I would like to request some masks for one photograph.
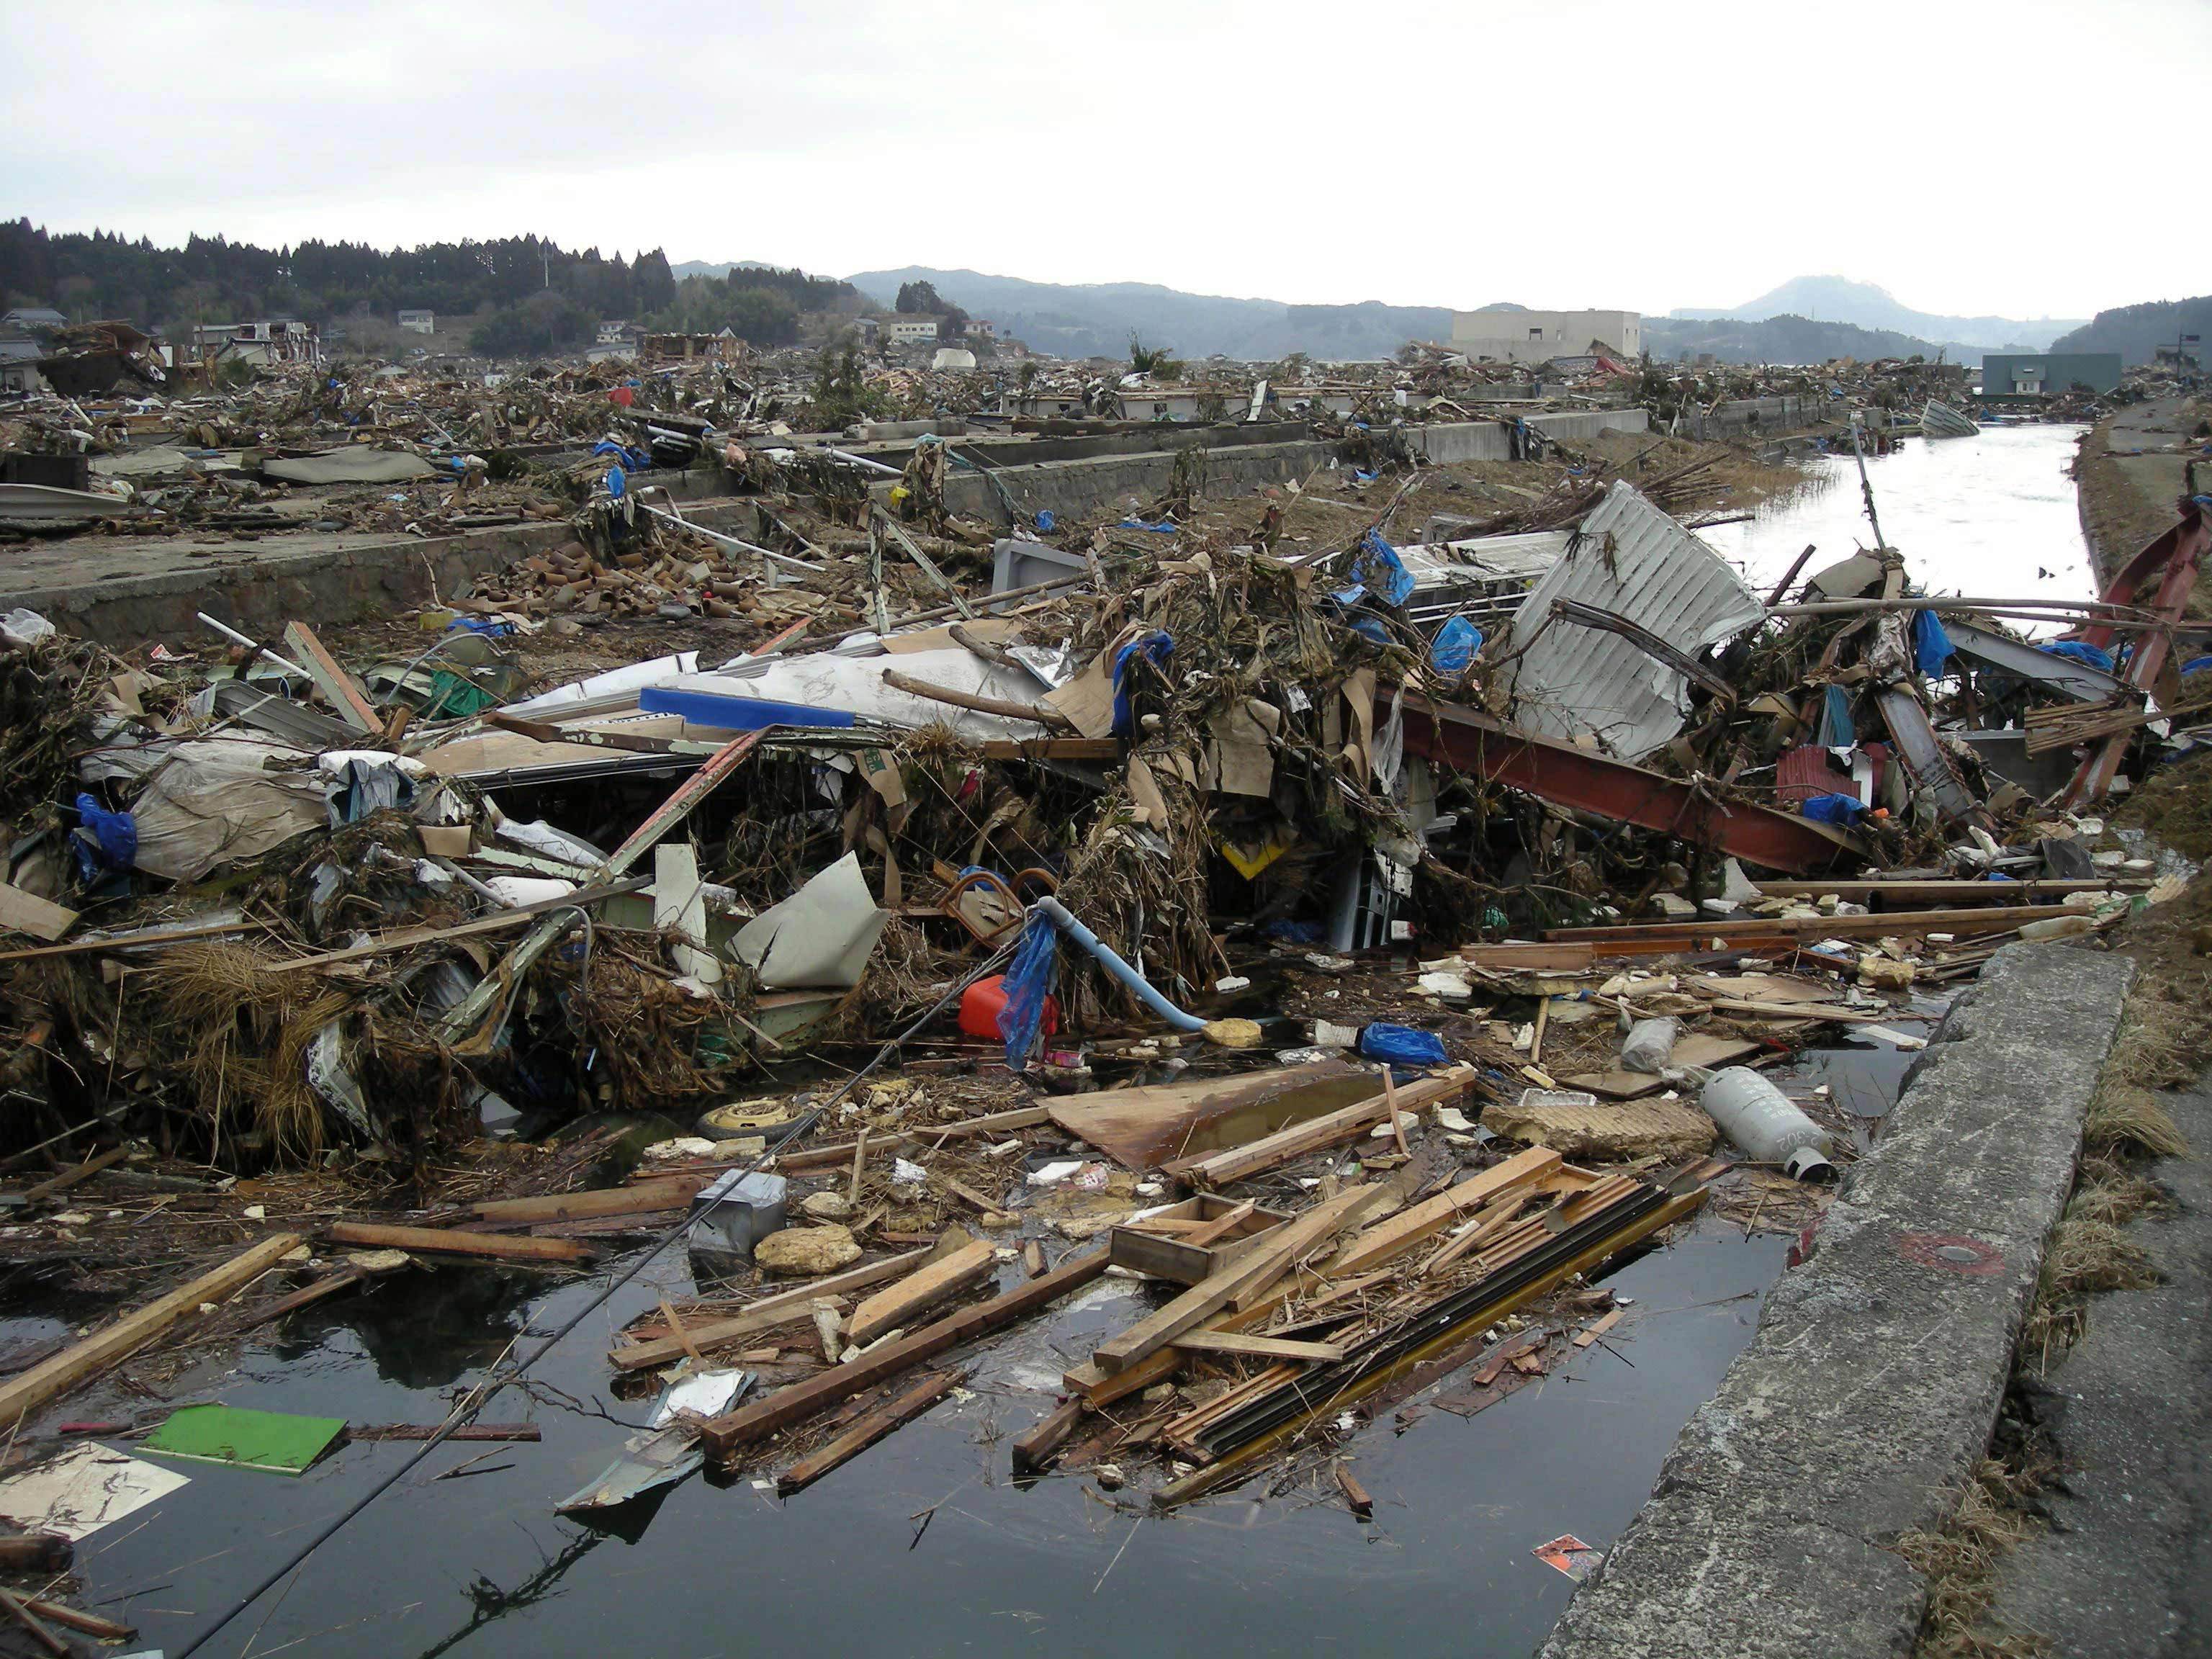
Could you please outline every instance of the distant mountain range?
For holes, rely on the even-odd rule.
[[[2015,319],[1993,316],[1964,317],[1926,313],[1905,306],[1881,287],[1836,276],[1808,276],[1793,278],[1753,301],[1727,309],[1678,308],[1668,313],[1671,319],[1757,321],[1784,315],[1887,331],[1947,347],[2045,351],[2060,335],[2082,325],[2081,319]]]
[[[1939,348],[1925,339],[1892,331],[1867,329],[1850,324],[1784,314],[1752,321],[1646,318],[1641,329],[1644,350],[1655,358],[1688,362],[1707,353],[1721,362],[1735,364],[1818,364],[1842,356],[1869,361],[1886,357],[1936,356]],[[1955,346],[1948,349],[1948,361],[1978,365],[1982,353],[1976,347]]]
[[[1052,284],[959,270],[909,268],[857,273],[847,280],[888,305],[903,283],[928,280],[943,298],[1036,349],[1071,359],[1095,356],[1127,358],[1132,335],[1188,359],[1219,355],[1246,361],[1268,362],[1300,351],[1319,359],[1387,359],[1410,339],[1449,340],[1453,313],[1448,307],[1391,307],[1374,301],[1340,305],[1295,305],[1272,300],[1200,295],[1148,283]]]
[[[2148,363],[2157,348],[2177,346],[2182,335],[2195,335],[2197,340],[2185,348],[2202,363],[2205,362],[2203,337],[2212,332],[2212,295],[2182,300],[2150,302],[2100,312],[2093,320],[2055,341],[2049,349],[2054,353],[2120,350],[2126,366]]]

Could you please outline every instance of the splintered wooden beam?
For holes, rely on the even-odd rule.
[[[1260,1236],[1234,1266],[1204,1280],[1100,1346],[1093,1356],[1097,1365],[1108,1373],[1126,1370],[1222,1310],[1234,1307],[1240,1297],[1261,1291],[1303,1255],[1390,1197],[1387,1186],[1366,1183],[1318,1205],[1293,1220]]]
[[[690,1324],[686,1331],[690,1342],[704,1351],[723,1346],[773,1327],[810,1318],[815,1301],[877,1285],[905,1273],[921,1263],[929,1251],[920,1249],[812,1280],[793,1290],[771,1295],[724,1319]],[[629,1371],[653,1367],[687,1357],[687,1343],[672,1336],[617,1347],[610,1355],[611,1363],[619,1370]]]
[[[1060,1406],[1012,1443],[1012,1468],[1017,1474],[1048,1468],[1074,1432],[1086,1410],[1086,1403],[1079,1395]]]
[[[1218,1188],[1272,1168],[1316,1150],[1358,1135],[1375,1125],[1390,1109],[1393,1101],[1379,1089],[1371,1097],[1263,1137],[1241,1146],[1162,1164],[1161,1171],[1185,1182]],[[1414,1110],[1462,1092],[1475,1077],[1473,1066],[1461,1066],[1395,1091],[1399,1110]]]
[[[1449,1225],[1465,1213],[1550,1175],[1560,1166],[1560,1156],[1550,1148],[1533,1147],[1393,1217],[1352,1238],[1328,1264],[1328,1273],[1340,1278],[1362,1271],[1396,1255]]]
[[[0,1425],[11,1425],[92,1376],[137,1352],[204,1304],[223,1302],[270,1268],[304,1242],[296,1233],[279,1233],[268,1237],[218,1267],[92,1334],[0,1387]]]
[[[840,1435],[776,1477],[778,1495],[790,1495],[829,1474],[881,1438],[916,1418],[965,1380],[963,1372],[954,1370],[930,1374],[856,1420]]]
[[[1231,1332],[1199,1329],[1187,1332],[1175,1339],[1172,1346],[1190,1352],[1264,1358],[1272,1359],[1333,1362],[1344,1358],[1346,1350],[1341,1344],[1303,1341]]]
[[[1109,1264],[1103,1249],[1086,1255],[986,1302],[957,1311],[902,1339],[881,1345],[857,1358],[782,1389],[702,1425],[702,1442],[713,1457],[727,1462],[738,1448],[801,1421],[907,1369],[1012,1322],[1095,1280]]]
[[[704,1173],[656,1176],[628,1186],[511,1199],[477,1201],[471,1206],[478,1221],[489,1224],[531,1224],[641,1213],[685,1207],[714,1177]]]
[[[995,1270],[995,1246],[980,1239],[963,1246],[866,1299],[854,1310],[845,1334],[848,1343],[863,1346],[884,1332],[897,1328],[916,1314],[977,1283]]]
[[[324,1230],[332,1243],[377,1249],[396,1249],[410,1252],[540,1263],[570,1264],[588,1261],[592,1253],[585,1246],[573,1240],[475,1233],[457,1230],[337,1222]]]
[[[288,622],[283,633],[286,643],[340,720],[360,733],[380,736],[384,731],[384,719],[356,682],[333,658],[307,623]]]

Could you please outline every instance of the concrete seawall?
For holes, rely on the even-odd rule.
[[[1911,1654],[1928,1595],[1927,1583],[1893,1547],[1901,1534],[1942,1527],[1989,1443],[2049,1236],[2074,1184],[2082,1119],[2100,1082],[2135,968],[2129,959],[2055,942],[2008,946],[1954,1005],[1917,1064],[1872,1154],[1856,1164],[1819,1230],[1810,1261],[1785,1273],[1769,1298],[1759,1332],[1670,1452],[1651,1498],[1562,1616],[1541,1659],[1859,1659]]]

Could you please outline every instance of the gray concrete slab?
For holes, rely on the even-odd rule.
[[[1561,1617],[1544,1659],[1902,1655],[1909,1653],[1926,1598],[1926,1583],[1892,1548],[1900,1533],[1941,1526],[1990,1437],[2047,1237],[2074,1182],[2081,1121],[2110,1049],[2134,965],[2124,958],[2063,945],[2017,945],[2000,952],[1953,1008],[1919,1061],[1873,1153],[1855,1167],[1820,1227],[1811,1257],[1776,1286],[1753,1342],[1675,1443],[1650,1499]]]
[[[2101,1295],[2091,1302],[2085,1335],[2033,1397],[2038,1417],[2053,1439],[2063,1471],[2047,1498],[2050,1527],[2010,1553],[2001,1566],[1996,1617],[2005,1626],[2047,1638],[2052,1651],[2080,1659],[2174,1659],[2212,1651],[2212,1078],[2166,1100],[2198,1156],[2159,1162],[2152,1176],[2172,1199],[2172,1212],[2132,1222],[2128,1233],[2151,1254],[2166,1281],[2150,1289]]]

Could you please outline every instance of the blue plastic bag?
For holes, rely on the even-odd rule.
[[[1056,529],[1056,519],[1054,514],[1049,509],[1040,509],[1036,515],[1036,528],[1042,532],[1049,532]]]
[[[623,469],[619,464],[610,467],[605,477],[605,486],[611,497],[617,499],[622,498],[626,494],[626,476]]]
[[[2179,672],[2181,676],[2185,677],[2212,668],[2212,654],[2194,659],[2182,665]]]
[[[1447,1063],[1448,1056],[1440,1038],[1430,1031],[1378,1022],[1363,1027],[1358,1040],[1358,1050],[1364,1056],[1395,1066],[1439,1066]]]
[[[1133,732],[1133,714],[1125,686],[1125,669],[1132,656],[1141,652],[1146,659],[1157,665],[1164,665],[1175,647],[1171,635],[1161,629],[1127,644],[1116,653],[1112,669],[1113,702],[1113,730],[1116,735],[1129,736]]]
[[[100,806],[91,794],[80,793],[74,802],[82,828],[90,834],[90,842],[82,835],[70,838],[78,860],[81,878],[88,884],[103,871],[125,871],[133,866],[138,840],[134,817],[128,812],[112,812]]]
[[[1954,648],[1936,614],[1931,611],[1923,610],[1915,613],[1913,633],[1917,666],[1920,674],[1932,678],[1941,675],[1944,664],[1954,653]]]
[[[1036,1045],[1048,998],[1052,991],[1056,972],[1058,931],[1048,915],[1034,909],[1026,920],[1023,939],[1000,981],[1006,999],[997,1018],[1009,1069],[1022,1072]]]
[[[1414,580],[1406,570],[1393,546],[1372,528],[1363,536],[1352,572],[1352,584],[1333,595],[1340,604],[1349,605],[1356,602],[1365,592],[1371,591],[1390,606],[1402,605],[1414,591]]]
[[[1454,678],[1466,672],[1482,647],[1485,635],[1464,617],[1455,616],[1446,622],[1431,641],[1430,651],[1431,664],[1439,672]]]
[[[1856,797],[1833,793],[1809,796],[1801,805],[1801,815],[1810,820],[1846,827],[1855,824],[1868,809]]]

